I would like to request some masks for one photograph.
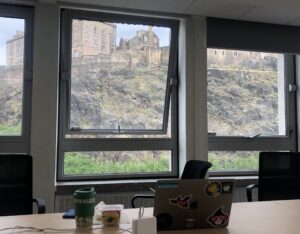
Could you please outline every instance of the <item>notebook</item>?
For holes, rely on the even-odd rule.
[[[190,229],[207,228],[217,228],[226,227],[229,222],[231,208],[232,202],[234,185],[233,180],[212,181],[203,179],[205,180],[164,180],[158,181],[155,195],[154,214],[157,219],[157,226],[158,230]]]
[[[74,209],[70,209],[64,213],[63,216],[64,219],[74,219],[75,217],[75,210]]]

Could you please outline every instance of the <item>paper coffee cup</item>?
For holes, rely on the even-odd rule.
[[[87,228],[92,227],[93,223],[94,209],[96,201],[95,202],[96,193],[93,187],[87,187],[85,188],[79,189],[75,191],[73,195],[75,212],[76,227],[79,228]]]

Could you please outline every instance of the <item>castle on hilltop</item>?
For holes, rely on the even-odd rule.
[[[121,38],[119,42],[119,46],[117,46],[116,37],[116,23],[111,23],[83,20],[73,20],[72,27],[72,58],[89,58],[96,57],[104,59],[110,59],[112,55],[118,53],[118,51],[134,51],[141,55],[145,58],[145,64],[149,66],[158,66],[163,63],[165,66],[165,61],[168,60],[169,45],[165,48],[161,48],[159,38],[153,31],[150,25],[147,30],[140,30],[136,32],[136,35],[129,39]],[[24,33],[18,30],[15,35],[11,39],[6,41],[6,66],[22,65],[24,53]]]
[[[10,39],[6,41],[6,65],[9,66],[18,65],[22,65],[23,61],[24,51],[24,33],[21,31],[17,30],[14,36]]]

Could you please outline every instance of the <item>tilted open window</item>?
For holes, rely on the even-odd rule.
[[[66,180],[108,178],[151,177],[160,175],[165,176],[172,176],[177,175],[177,86],[178,82],[177,71],[178,21],[174,20],[96,12],[90,12],[64,9],[62,14],[61,66],[60,99],[60,117],[59,162],[58,179]],[[78,170],[76,165],[71,165],[76,160],[89,164],[94,162],[95,169]],[[105,171],[100,168],[104,164],[112,168]],[[139,167],[129,168],[138,162],[143,162]],[[166,163],[164,168],[158,168],[162,161],[158,160],[162,160]],[[147,162],[152,162],[153,169],[145,166]]]

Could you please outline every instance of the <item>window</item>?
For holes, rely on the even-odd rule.
[[[0,30],[0,104],[0,152],[12,152],[17,153],[24,152],[29,152],[30,143],[29,139],[31,103],[31,99],[32,61],[32,29],[33,9],[28,7],[23,7],[0,5],[0,23],[2,26]]]
[[[177,132],[177,59],[178,21],[174,20],[143,17],[71,10],[63,10],[62,19],[60,102],[58,181],[75,180],[137,178],[166,177],[173,177],[178,175]],[[76,57],[75,51],[71,42],[75,32],[81,32],[73,28],[77,25],[81,25],[88,38],[95,33],[90,25],[97,25],[97,40],[101,42],[101,52],[92,50],[84,45],[80,49],[83,53],[80,58]],[[139,47],[139,33],[153,33],[160,39],[160,47],[143,50]],[[169,62],[161,64],[162,58]]]
[[[215,175],[237,175],[257,174],[258,164],[258,155],[260,151],[296,151],[297,132],[296,127],[296,90],[295,67],[296,59],[294,55],[300,53],[300,47],[298,41],[300,31],[298,27],[213,18],[207,18],[207,62],[207,91],[208,101],[207,105],[208,113],[208,148],[209,152],[208,159],[216,165],[212,169]]]
[[[207,51],[207,78],[208,84],[207,89],[208,101],[207,105],[208,111],[209,153],[208,159],[214,164],[213,170],[220,172],[250,173],[258,170],[258,157],[259,151],[290,151],[295,149],[295,114],[294,106],[295,94],[288,88],[293,86],[294,82],[293,72],[293,56],[280,53],[276,53],[209,48]]]
[[[97,30],[96,26],[94,26],[94,30],[93,41],[93,47],[97,47]]]

